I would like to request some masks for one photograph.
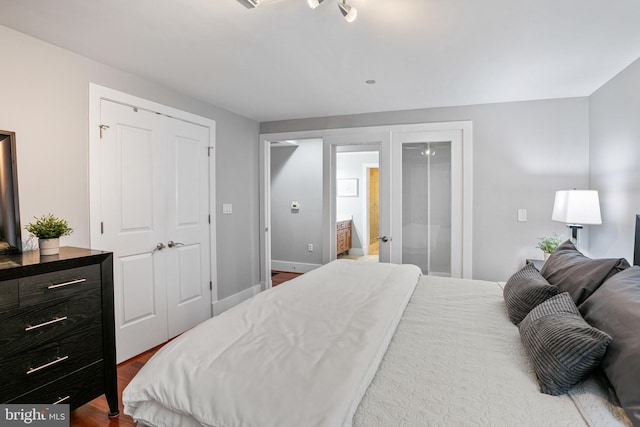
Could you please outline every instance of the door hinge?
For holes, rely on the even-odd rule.
[[[208,217],[208,223],[211,224],[211,214],[209,214]]]
[[[208,148],[207,146],[207,154],[210,158],[211,156],[211,152],[214,148],[213,146],[209,146]]]
[[[100,132],[100,139],[102,139],[105,130],[109,129],[110,126],[102,124],[99,126]]]
[[[102,221],[100,225],[101,233],[102,234],[104,234],[104,224]]]
[[[212,281],[209,282],[210,288],[211,291],[212,289]]]

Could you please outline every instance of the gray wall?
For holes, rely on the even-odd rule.
[[[550,220],[555,190],[577,188],[588,189],[589,165],[589,101],[587,97],[402,111],[260,123],[260,133],[268,133],[399,124],[469,120],[473,121],[473,217],[473,277],[477,279],[505,280],[523,264],[526,258],[542,258],[542,252],[535,248],[538,238],[556,232],[567,235],[565,226]],[[528,222],[517,222],[517,211],[520,207],[528,210]]]
[[[301,271],[290,266],[283,266],[274,262],[314,264],[322,265],[322,164],[323,140],[301,140],[297,147],[281,147],[271,148],[271,244],[273,268],[288,271]],[[291,210],[291,203],[294,199],[300,203],[300,210]],[[313,244],[313,253],[306,250],[309,243]]]
[[[258,237],[258,123],[214,106],[172,91],[151,81],[112,68],[4,27],[0,25],[0,50],[3,60],[0,70],[0,129],[16,131],[20,198],[22,223],[26,224],[35,216],[50,212],[67,219],[75,231],[71,236],[63,238],[62,244],[88,247],[90,243],[89,225],[88,132],[88,89],[91,82],[212,119],[217,122],[217,159],[216,170],[217,214],[221,213],[221,202],[234,203],[234,214],[216,217],[218,245],[217,253],[219,298],[224,298],[259,283]]]
[[[599,191],[603,224],[599,226],[591,226],[590,253],[595,256],[606,257],[625,257],[632,263],[635,215],[640,213],[640,115],[640,60],[637,60],[590,96],[590,182],[591,188]]]

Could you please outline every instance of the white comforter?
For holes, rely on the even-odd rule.
[[[420,271],[416,266],[364,263],[353,261],[336,261],[304,275],[304,280],[295,280],[263,293],[202,324],[168,344],[151,359],[123,392],[124,412],[145,424],[155,426],[184,426],[188,425],[277,427],[324,426],[349,426],[360,401],[371,381],[420,276]]]
[[[464,427],[471,426],[511,427],[515,426],[538,427],[583,427],[589,425],[602,427],[620,424],[587,424],[569,396],[551,396],[540,393],[534,372],[521,342],[518,330],[508,319],[500,285],[496,282],[444,278],[422,276],[378,370],[355,415],[354,427],[421,426]]]

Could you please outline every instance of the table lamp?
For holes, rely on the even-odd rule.
[[[556,191],[552,216],[552,220],[566,223],[571,232],[571,240],[577,247],[578,237],[578,229],[583,228],[583,225],[600,224],[602,223],[599,203],[598,192],[594,190],[571,190],[567,191]]]

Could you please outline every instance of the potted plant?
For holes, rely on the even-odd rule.
[[[28,224],[25,228],[31,235],[37,237],[39,240],[40,255],[54,255],[59,253],[59,238],[70,234],[74,231],[69,226],[66,220],[58,218],[51,214],[47,214],[40,217],[41,218],[34,217],[36,221]]]
[[[561,244],[562,240],[562,236],[560,236],[555,233],[553,233],[551,237],[546,237],[538,238],[538,244],[536,247],[542,250],[544,255],[545,262],[552,252],[556,250],[557,247]]]

